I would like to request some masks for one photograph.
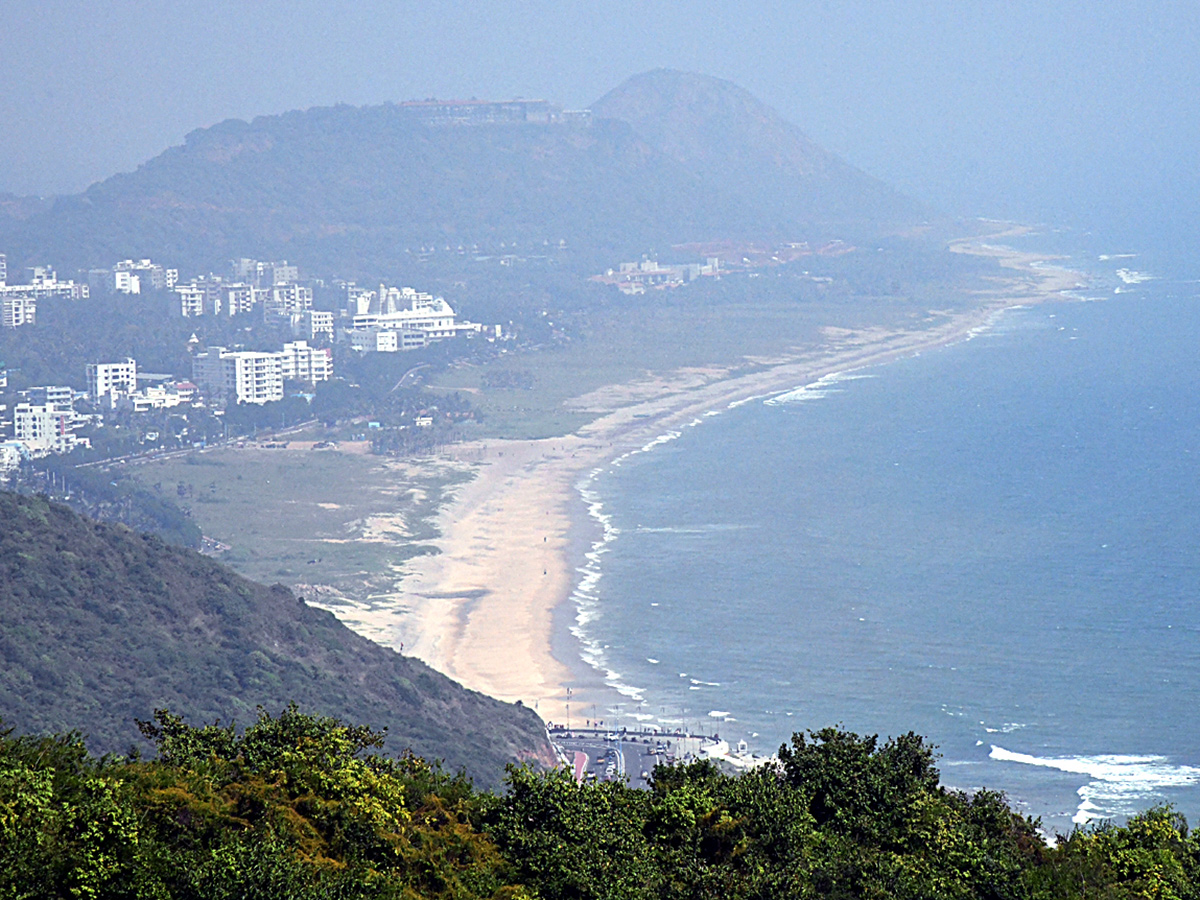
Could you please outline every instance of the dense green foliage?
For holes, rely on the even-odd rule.
[[[132,722],[163,706],[205,721],[252,719],[257,705],[278,709],[292,699],[317,712],[387,727],[391,746],[469,770],[486,784],[499,784],[505,763],[524,758],[549,759],[544,727],[534,712],[468,691],[425,665],[356,635],[328,612],[309,607],[279,585],[271,588],[248,581],[207,557],[116,525],[90,522],[45,499],[0,492],[0,717],[25,732],[55,732],[80,728],[92,749],[108,753],[129,747]]]
[[[1167,808],[1152,809],[1126,824],[1076,831],[1050,848],[1039,839],[1035,823],[1014,813],[996,793],[961,794],[940,788],[931,746],[912,734],[884,742],[835,729],[794,736],[777,761],[736,778],[722,774],[708,762],[656,769],[650,791],[636,791],[618,782],[576,784],[567,772],[511,768],[504,792],[488,793],[417,758],[380,756],[381,734],[287,707],[276,717],[264,711],[240,736],[232,727],[192,726],[164,709],[138,726],[156,746],[157,758],[91,758],[76,735],[36,738],[0,733],[0,896],[30,898],[441,898],[535,898],[575,900],[746,898],[962,898],[1032,900],[1059,898],[1192,898],[1200,895],[1200,846],[1180,817]]]
[[[93,468],[74,467],[68,457],[51,456],[30,462],[21,469],[15,484],[10,486],[20,493],[40,493],[57,498],[74,510],[92,519],[120,523],[136,531],[152,533],[170,544],[197,549],[201,547],[203,535],[200,529],[182,509],[161,493],[149,490],[127,475]]]

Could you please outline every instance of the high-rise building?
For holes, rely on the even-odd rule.
[[[282,353],[247,351],[230,351],[222,347],[210,347],[193,358],[193,380],[216,402],[254,403],[259,404],[283,399],[283,370]]]
[[[99,403],[107,398],[112,403],[117,397],[135,393],[137,388],[136,381],[136,361],[128,357],[121,363],[92,363],[87,365],[86,370],[89,398],[93,403]]]

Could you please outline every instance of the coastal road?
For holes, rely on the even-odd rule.
[[[654,754],[655,744],[652,740],[640,738],[622,738],[619,734],[612,739],[600,734],[574,734],[570,737],[557,733],[553,739],[570,760],[575,752],[583,752],[587,757],[585,779],[600,781],[626,781],[632,788],[643,789],[648,788],[648,777],[657,763],[665,761],[665,756]]]

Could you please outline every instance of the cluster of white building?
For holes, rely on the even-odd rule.
[[[262,404],[283,399],[285,382],[292,381],[313,385],[331,379],[333,371],[331,349],[310,347],[304,340],[284,344],[281,351],[272,352],[232,350],[217,346],[209,347],[193,356],[193,380],[206,395],[216,401]]]
[[[49,295],[83,299],[95,293],[134,295],[150,289],[175,293],[181,317],[229,317],[254,315],[266,323],[290,328],[293,337],[306,341],[338,339],[359,352],[398,352],[426,348],[429,343],[463,334],[482,334],[486,329],[480,324],[460,320],[445,299],[407,287],[398,288],[380,284],[377,290],[357,287],[354,283],[343,283],[347,301],[343,313],[313,309],[313,287],[301,282],[298,267],[285,261],[261,261],[244,257],[230,262],[230,276],[208,274],[181,282],[177,269],[164,267],[148,259],[124,259],[111,267],[87,270],[87,284],[58,281],[52,268],[38,267],[28,270],[28,284],[6,287],[6,260],[0,253],[0,299],[3,303],[1,324],[6,328],[35,323],[37,301]],[[486,328],[488,339],[501,338],[501,326]],[[644,269],[644,278],[650,278],[650,269]]]
[[[130,357],[121,362],[88,364],[86,370],[88,399],[96,408],[138,412],[146,412],[157,409],[165,409],[190,404],[197,398],[197,388],[192,382],[165,380],[160,376],[139,389],[138,384],[137,362]]]
[[[8,285],[7,260],[5,254],[0,254],[0,327],[13,328],[35,324],[38,301],[53,297],[65,297],[69,299],[86,299],[89,295],[88,285],[69,281],[60,281],[53,269],[47,266],[30,267],[25,270],[23,283]]]
[[[67,386],[45,386],[30,389],[13,409],[13,440],[0,444],[0,469],[13,467],[22,458],[40,457],[55,453],[67,453],[79,446],[90,447],[89,439],[77,435],[77,431],[93,419],[89,416],[78,413],[74,407],[78,392]]]
[[[620,263],[617,270],[609,269],[602,275],[593,276],[591,280],[614,285],[623,293],[628,295],[643,294],[648,287],[659,289],[674,287],[685,284],[703,276],[715,276],[720,274],[719,257],[709,257],[704,264],[697,263],[661,266],[657,260],[647,259],[640,262]]]
[[[123,294],[128,295],[141,293],[143,289],[166,290],[174,288],[179,278],[178,270],[153,263],[150,259],[127,259],[118,262],[109,269],[101,268],[87,270],[87,284],[93,293]]]

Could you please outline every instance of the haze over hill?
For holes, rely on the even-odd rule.
[[[919,205],[814,143],[797,127],[745,90],[726,80],[666,69],[658,69],[632,77],[591,106],[596,117],[625,121],[654,149],[679,163],[709,188],[748,203],[763,220],[790,225],[890,223],[920,216]]]
[[[221,268],[236,255],[301,260],[310,270],[347,276],[387,275],[404,270],[406,249],[428,244],[559,244],[606,252],[639,252],[680,242],[738,238],[804,239],[822,231],[879,230],[920,215],[914,204],[813,144],[795,127],[729,81],[661,70],[633,78],[597,102],[593,120],[472,124],[431,124],[405,105],[339,106],[224,123],[188,134],[186,141],[128,173],[114,176],[39,213],[34,205],[7,204],[16,214],[0,220],[0,237],[13,265],[48,260],[68,271],[132,255],[166,259],[185,268]]]

